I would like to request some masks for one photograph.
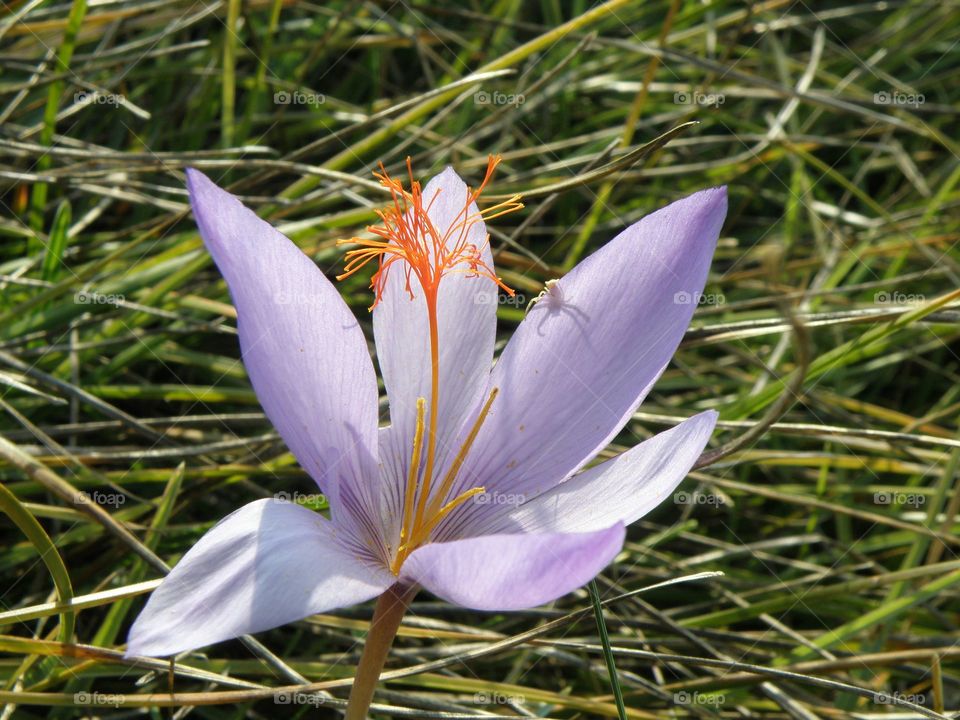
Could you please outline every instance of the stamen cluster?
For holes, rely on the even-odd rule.
[[[511,296],[515,293],[501,281],[483,258],[483,249],[490,239],[486,233],[479,243],[471,237],[471,230],[476,224],[522,208],[519,194],[483,210],[476,209],[479,197],[488,184],[501,158],[490,156],[483,182],[474,190],[468,189],[463,207],[446,229],[440,231],[431,217],[431,211],[440,191],[425,202],[420,184],[413,177],[411,161],[407,159],[410,190],[389,175],[382,163],[376,177],[391,194],[392,204],[376,212],[383,224],[366,228],[376,239],[353,238],[339,242],[358,246],[346,252],[346,265],[338,280],[348,277],[376,258],[380,265],[370,281],[375,296],[371,310],[381,301],[390,268],[399,263],[405,275],[405,288],[412,300],[415,296],[413,282],[417,282],[424,295],[429,327],[431,358],[431,390],[429,414],[425,397],[418,398],[412,451],[405,488],[402,522],[398,546],[392,557],[390,569],[397,576],[405,559],[418,547],[429,540],[431,534],[449,513],[474,496],[486,492],[484,487],[475,487],[448,501],[448,495],[498,392],[497,387],[491,391],[472,428],[438,487],[433,491],[439,399],[439,342],[438,303],[440,283],[446,274],[457,273],[489,279]]]
[[[439,191],[425,203],[420,183],[413,178],[411,159],[406,158],[410,189],[404,188],[402,181],[390,176],[381,162],[379,172],[373,175],[391,192],[392,204],[376,211],[383,224],[366,228],[379,239],[353,238],[338,241],[339,244],[353,244],[359,246],[346,252],[346,265],[338,280],[349,277],[374,259],[379,260],[379,267],[370,280],[374,293],[373,309],[381,299],[389,271],[398,261],[404,268],[406,289],[412,299],[415,295],[411,281],[415,277],[429,302],[436,299],[442,277],[452,271],[489,278],[512,297],[515,293],[498,278],[482,257],[482,244],[470,241],[470,230],[476,224],[522,208],[519,195],[514,195],[504,201],[483,210],[470,211],[488,184],[501,160],[500,156],[490,156],[484,179],[476,190],[468,190],[465,204],[448,228],[441,232],[430,217],[430,211],[439,196]],[[487,234],[481,243],[489,243]]]

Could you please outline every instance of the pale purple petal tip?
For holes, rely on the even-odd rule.
[[[227,283],[236,309],[242,356],[252,384],[265,411],[303,468],[315,478],[323,491],[329,495],[336,519],[344,517],[343,508],[351,505],[350,517],[364,514],[357,509],[366,507],[373,516],[379,499],[369,488],[369,478],[376,476],[377,458],[378,393],[375,373],[360,325],[333,285],[313,261],[291,241],[200,172],[187,169],[189,195],[202,237]]]
[[[716,411],[709,410],[692,417],[672,428],[660,433],[612,459],[583,471],[541,495],[517,507],[506,516],[499,518],[495,532],[588,532],[607,527],[618,521],[628,525],[645,515],[666,500],[684,478],[705,447],[714,429],[718,415]]]
[[[608,565],[622,548],[625,532],[622,523],[600,531],[578,534],[557,533],[504,535],[491,535],[426,545],[413,552],[404,564],[400,579],[418,583],[435,595],[454,604],[479,610],[498,611],[520,610],[548,603],[584,585]]]
[[[490,491],[538,495],[565,479],[596,455],[624,425],[671,359],[688,326],[705,285],[710,264],[726,212],[726,189],[721,187],[695,193],[641,219],[575,267],[555,285],[529,311],[497,362],[489,383],[501,391],[461,473],[457,493],[482,484]],[[467,523],[472,535],[497,508],[473,506],[460,509],[447,525]]]
[[[205,534],[184,556],[153,593],[129,632],[126,656],[166,656],[275,627],[320,612],[359,603],[379,595],[396,580],[388,571],[362,563],[343,549],[334,537],[331,523],[318,514],[299,506],[272,500],[259,500],[238,509]]]

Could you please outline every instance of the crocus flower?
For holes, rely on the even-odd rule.
[[[533,304],[493,366],[499,291],[484,220],[518,206],[514,199],[481,211],[476,203],[496,163],[493,159],[480,189],[471,191],[449,166],[423,188],[378,175],[394,198],[369,240],[353,239],[345,274],[375,260],[373,323],[377,357],[390,405],[390,426],[378,427],[378,381],[360,325],[331,282],[295,244],[198,171],[188,170],[189,195],[202,237],[225,279],[237,310],[241,355],[263,409],[296,458],[330,501],[330,519],[299,505],[268,498],[245,505],[218,523],[191,548],[154,592],[129,633],[128,655],[164,656],[253,633],[403,589],[420,587],[455,605],[490,611],[518,610],[547,603],[584,585],[613,560],[624,544],[625,526],[652,510],[674,490],[703,450],[715,426],[716,413],[705,411],[605,462],[583,469],[624,426],[668,364],[684,333],[704,284],[726,209],[725,188],[701,191],[640,219],[557,281]]]

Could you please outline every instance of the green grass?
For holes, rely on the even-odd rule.
[[[951,3],[800,3],[668,2],[280,3],[20,2],[0,14],[0,511],[0,701],[4,718],[182,717],[169,707],[195,706],[193,718],[327,717],[345,696],[372,607],[345,609],[184,657],[135,666],[121,658],[126,631],[157,579],[216,521],[250,499],[315,488],[265,420],[239,360],[234,308],[188,214],[183,169],[201,168],[290,235],[331,277],[343,264],[336,240],[360,231],[384,197],[370,174],[380,160],[395,172],[409,155],[424,179],[449,164],[476,183],[491,152],[504,155],[492,195],[525,194],[526,210],[494,221],[490,235],[499,273],[527,300],[633,220],[694,190],[727,183],[731,207],[702,304],[675,360],[608,455],[707,407],[722,413],[712,447],[730,452],[687,478],[678,497],[631,527],[625,552],[598,578],[595,598],[585,588],[547,608],[511,614],[470,613],[420,594],[402,628],[378,700],[382,717],[618,717],[618,691],[629,717],[848,717],[857,714],[950,717],[960,709],[960,474],[960,311],[960,190],[960,8]],[[369,332],[367,278],[356,276],[339,287]],[[323,706],[274,704],[275,688],[307,683]],[[499,310],[503,340],[523,317],[523,303]]]

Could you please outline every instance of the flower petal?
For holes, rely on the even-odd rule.
[[[717,413],[711,410],[696,415],[668,430],[660,433],[614,458],[577,474],[542,494],[516,507],[507,515],[496,516],[487,532],[589,532],[608,527],[617,522],[629,525],[652,510],[668,497],[684,478],[705,447],[716,425]]]
[[[403,565],[401,580],[418,583],[435,595],[454,604],[481,610],[501,611],[525,609],[547,603],[584,585],[608,565],[622,548],[625,532],[622,523],[598,532],[492,535],[425,545],[413,552]]]
[[[291,241],[195,169],[187,171],[191,203],[205,243],[226,280],[238,315],[238,327],[243,360],[262,407],[297,459],[330,498],[335,515],[342,515],[342,504],[372,508],[379,499],[370,485],[375,482],[378,414],[376,377],[360,325],[322,270]]]
[[[718,188],[697,193],[641,219],[569,272],[529,312],[503,352],[490,378],[491,387],[499,387],[499,394],[458,479],[457,493],[481,485],[489,492],[505,492],[534,497],[554,486],[584,465],[619,432],[672,357],[688,325],[702,289],[726,211],[726,189]],[[470,534],[468,515],[490,513],[475,504],[465,506],[447,520],[440,536],[444,539]]]
[[[391,425],[379,428],[379,472],[381,492],[381,502],[380,509],[382,533],[386,547],[386,555],[389,556],[399,543],[403,511],[403,499],[410,459],[407,452],[403,452],[397,436],[399,429]]]
[[[321,612],[362,602],[383,593],[397,579],[385,569],[363,563],[346,551],[335,538],[332,522],[303,507],[274,500],[258,500],[238,509],[211,529],[189,550],[153,593],[129,632],[127,655],[164,656],[265,630]]]
[[[438,302],[439,396],[437,447],[437,467],[443,468],[456,451],[453,443],[469,412],[478,405],[492,366],[496,326],[497,287],[490,279],[451,272],[440,281]],[[422,290],[414,278],[409,285],[415,299],[410,298],[403,269],[399,263],[389,271],[382,297],[372,313],[379,366],[389,398],[391,423],[394,428],[388,439],[391,452],[409,463],[414,437],[417,399],[422,396],[429,403],[431,395],[431,364],[428,313]],[[468,195],[467,186],[452,168],[448,167],[423,189],[423,202],[438,233],[444,234],[462,217]],[[493,264],[484,223],[480,220],[470,227],[466,240],[480,249],[484,263],[492,270]],[[396,497],[387,499],[387,504],[399,504],[403,488],[391,488]],[[453,232],[447,246],[459,240],[459,233]],[[472,203],[468,213],[478,213],[477,205]]]

